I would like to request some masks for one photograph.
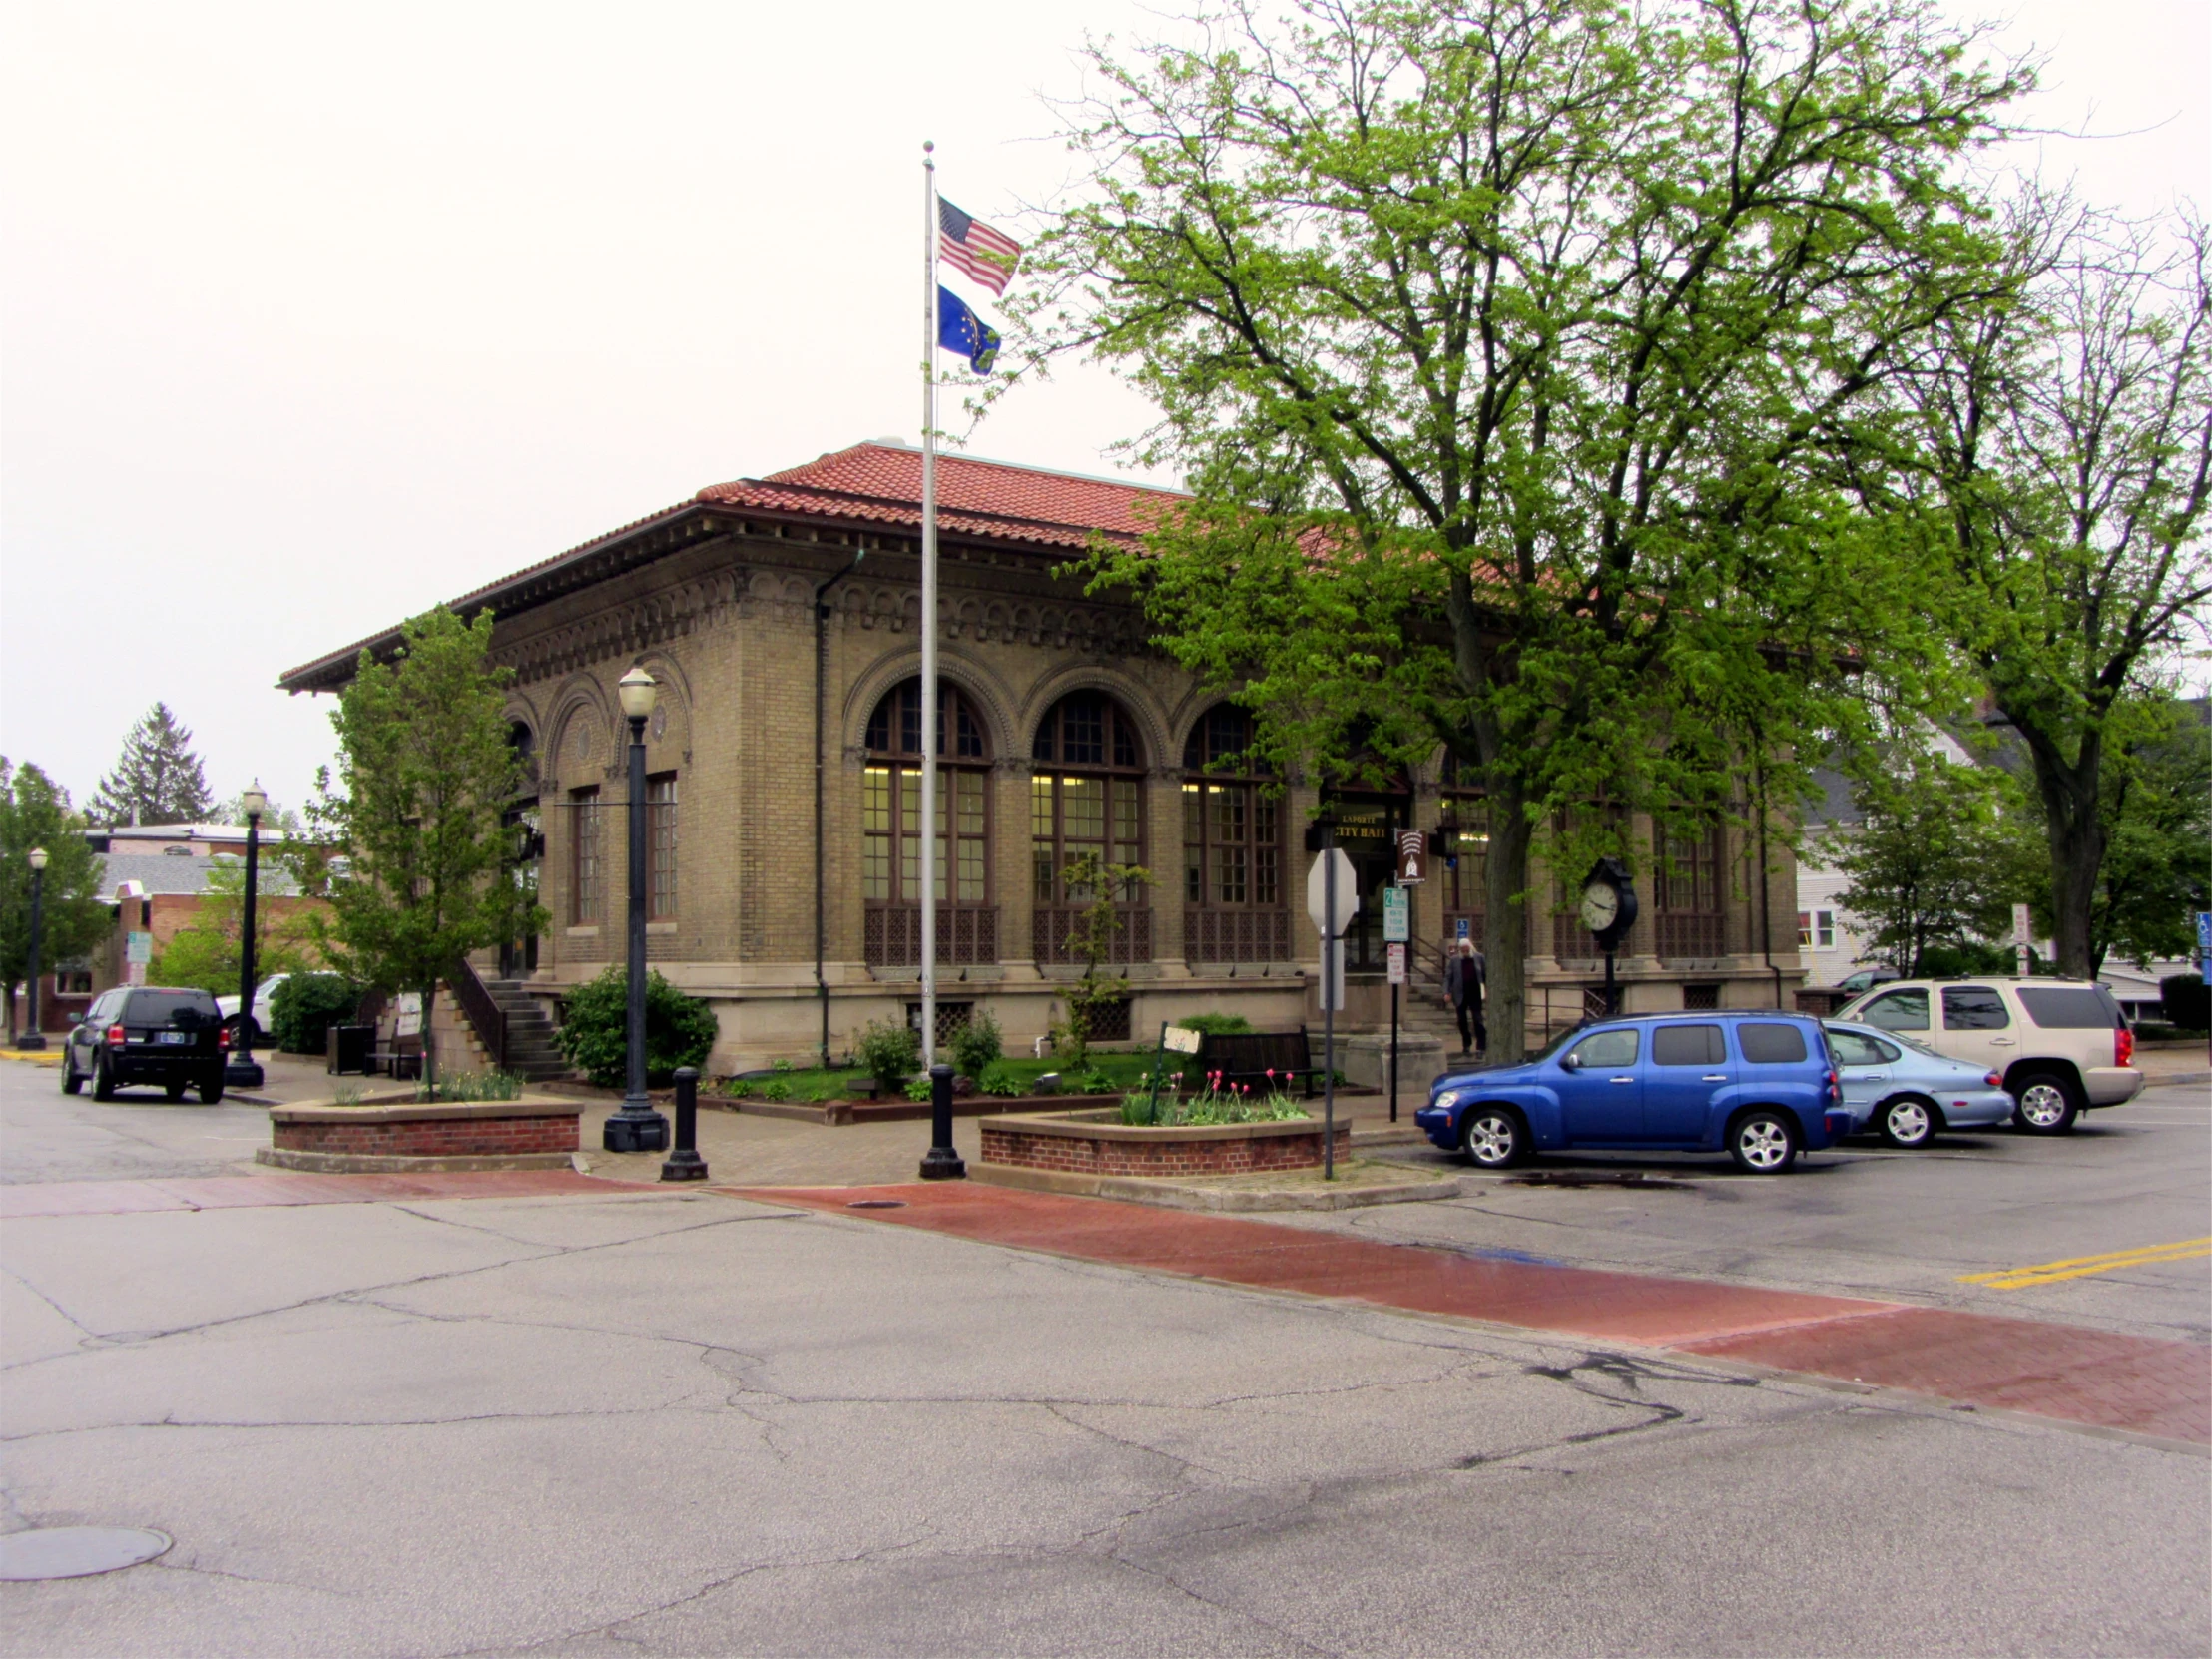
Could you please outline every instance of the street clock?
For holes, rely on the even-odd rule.
[[[1633,926],[1638,914],[1638,899],[1627,869],[1619,859],[1610,856],[1599,859],[1584,884],[1579,908],[1580,920],[1595,936],[1600,950],[1609,956]]]

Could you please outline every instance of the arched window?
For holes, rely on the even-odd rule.
[[[921,683],[917,676],[888,692],[871,715],[865,737],[862,813],[862,872],[866,960],[873,966],[907,966],[919,963],[921,881]],[[936,960],[961,965],[997,960],[996,912],[988,902],[989,818],[988,757],[984,723],[970,702],[953,686],[940,682],[936,848],[938,914]]]
[[[1250,754],[1255,736],[1249,714],[1223,703],[1208,711],[1194,726],[1185,746],[1183,780],[1185,946],[1190,961],[1239,962],[1285,960],[1291,955],[1290,915],[1285,898],[1281,801],[1268,793],[1265,765]]]
[[[1067,939],[1080,911],[1096,899],[1092,887],[1069,879],[1069,869],[1088,853],[1103,865],[1145,863],[1143,792],[1144,751],[1136,725],[1128,714],[1102,693],[1082,692],[1063,698],[1046,714],[1033,742],[1032,820],[1035,958],[1043,964],[1075,961]],[[1120,922],[1111,959],[1119,963],[1152,958],[1151,915],[1144,887],[1134,882],[1116,896]]]
[[[1460,920],[1467,921],[1467,933],[1477,948],[1486,950],[1485,933],[1488,810],[1485,794],[1472,771],[1447,752],[1442,763],[1440,779],[1439,830],[1443,838],[1442,868],[1431,872],[1441,899],[1443,936],[1447,944],[1456,938]]]

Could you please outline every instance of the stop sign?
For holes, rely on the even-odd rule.
[[[1307,911],[1317,930],[1325,937],[1340,937],[1360,907],[1357,880],[1351,860],[1341,848],[1331,848],[1318,855],[1310,869],[1307,885]],[[1333,860],[1336,868],[1334,913],[1328,901],[1329,868]]]

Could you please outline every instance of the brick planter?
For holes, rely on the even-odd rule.
[[[1318,1118],[1205,1127],[1163,1127],[1122,1125],[1116,1112],[986,1118],[981,1122],[982,1164],[1083,1175],[1172,1178],[1237,1175],[1263,1171],[1321,1167],[1325,1126]],[[1337,1123],[1335,1157],[1350,1160],[1350,1117]]]
[[[422,1104],[409,1101],[360,1105],[308,1104],[271,1108],[272,1146],[256,1151],[256,1162],[290,1169],[346,1173],[549,1168],[566,1167],[580,1146],[578,1101],[527,1097],[516,1101]]]

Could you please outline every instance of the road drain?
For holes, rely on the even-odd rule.
[[[906,1207],[905,1201],[882,1199],[868,1199],[849,1202],[845,1207],[858,1210],[884,1210]]]
[[[0,1581],[33,1581],[90,1576],[134,1566],[157,1558],[172,1547],[173,1539],[160,1531],[136,1528],[80,1526],[36,1529],[0,1536]]]
[[[1506,1178],[1508,1184],[1560,1187],[1618,1186],[1622,1187],[1678,1189],[1687,1190],[1692,1184],[1682,1180],[1652,1175],[1642,1171],[1612,1172],[1570,1170],[1536,1170],[1513,1175]]]

